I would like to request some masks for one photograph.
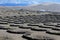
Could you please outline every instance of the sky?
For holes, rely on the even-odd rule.
[[[46,2],[47,2],[51,3],[49,2],[54,3],[60,3],[60,0],[0,0],[0,4],[11,4],[9,3],[13,4],[11,3],[17,4],[28,5],[34,4],[38,4]]]

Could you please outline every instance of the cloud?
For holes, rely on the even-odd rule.
[[[35,4],[33,3],[38,3],[40,1],[38,0],[0,0],[0,3],[30,3],[28,4],[32,3]]]
[[[23,3],[24,4],[37,4],[45,2],[54,2],[59,3],[60,1],[60,0],[0,0],[0,4],[9,3],[14,3],[19,4]]]

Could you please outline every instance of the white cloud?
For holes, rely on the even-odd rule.
[[[33,3],[38,3],[38,0],[0,0],[0,3],[26,3],[33,4],[31,3],[35,4]]]
[[[37,4],[43,2],[53,2],[57,0],[0,0],[0,4],[3,3],[16,3],[17,4],[22,3],[33,4]]]

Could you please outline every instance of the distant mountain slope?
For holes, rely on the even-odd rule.
[[[35,10],[42,11],[40,10],[51,11],[55,11],[60,12],[60,4],[52,3],[41,3],[43,4],[34,5],[26,7],[25,8],[25,9],[30,10]]]
[[[0,4],[1,7],[3,5],[3,7],[7,5],[9,6],[13,6],[12,7],[8,7],[8,8],[13,9],[17,9],[17,10],[21,9],[25,9],[33,11],[49,11],[56,12],[60,12],[60,4],[52,3],[45,3],[34,5],[30,6],[26,6],[22,3],[23,4],[13,4],[15,3],[11,4]],[[27,5],[27,4],[26,3],[26,5]],[[20,6],[21,5],[23,6]]]

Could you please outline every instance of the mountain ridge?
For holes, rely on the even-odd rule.
[[[55,11],[60,12],[60,4],[53,3],[48,5],[42,4],[34,5],[25,7],[25,9],[30,10],[34,10],[38,11],[42,10],[51,11]]]

